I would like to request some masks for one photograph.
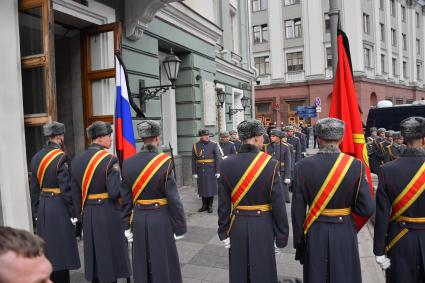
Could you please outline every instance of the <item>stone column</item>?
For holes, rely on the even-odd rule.
[[[284,61],[284,53],[283,38],[284,36],[282,10],[282,1],[269,1],[268,4],[269,28],[269,36],[270,44],[271,48],[270,53],[271,82],[281,82],[284,80],[285,72],[284,66],[286,65]]]

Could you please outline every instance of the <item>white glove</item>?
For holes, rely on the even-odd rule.
[[[174,236],[175,241],[176,241],[180,240],[184,238],[184,234],[179,236],[175,236],[177,235],[175,233]]]
[[[196,174],[194,174],[192,175],[194,179],[197,179],[198,177],[198,175]]]
[[[215,176],[217,179],[221,176],[220,175],[219,173],[216,173]]]
[[[225,248],[228,249],[230,249],[230,245],[231,247],[230,242],[230,238],[227,238],[221,241],[223,242]]]
[[[74,225],[75,226],[78,220],[76,219],[78,218],[70,218],[70,220],[73,226]]]
[[[276,254],[280,254],[281,252],[280,248],[277,247],[276,242],[274,243],[275,253]]]
[[[229,157],[227,156],[223,156],[223,160]]]
[[[285,185],[286,184],[290,184],[291,182],[291,180],[287,178],[285,179],[284,180]]]
[[[391,261],[390,260],[386,255],[381,255],[383,256],[376,256],[375,258],[376,262],[380,265],[380,267],[384,270],[388,269],[391,265]]]
[[[132,243],[133,241],[133,234],[130,229],[126,229],[128,230],[125,230],[124,234],[127,239],[128,243]]]

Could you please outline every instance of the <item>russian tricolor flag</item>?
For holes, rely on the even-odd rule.
[[[135,154],[136,152],[135,142],[131,114],[129,98],[129,94],[127,84],[126,76],[124,68],[118,55],[115,55],[116,79],[115,77],[116,85],[116,94],[115,117],[115,139],[117,156],[121,162]]]

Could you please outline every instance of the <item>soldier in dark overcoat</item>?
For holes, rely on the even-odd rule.
[[[283,134],[282,130],[276,129],[272,129],[270,133],[271,144],[265,146],[265,152],[273,157],[273,159],[277,160],[282,184],[284,192],[284,198],[287,203],[291,202],[290,201],[289,191],[289,187],[288,187],[291,182],[291,170],[292,166],[291,161],[291,155],[290,150],[288,146],[282,142]]]
[[[294,148],[294,158],[295,156],[294,162],[295,160],[294,164],[300,160],[301,158],[301,153],[302,151],[300,139],[294,135],[294,127],[290,125],[286,126],[285,126],[282,130],[287,133],[287,142],[291,144]]]
[[[316,126],[320,151],[314,156],[306,158],[296,164],[292,205],[292,216],[294,243],[296,250],[296,258],[303,266],[304,282],[309,283],[315,282],[319,283],[328,282],[332,283],[347,282],[357,283],[361,281],[361,272],[357,241],[357,236],[355,224],[351,214],[352,212],[365,217],[371,216],[374,212],[374,203],[371,196],[365,173],[365,165],[359,160],[340,152],[339,148],[344,132],[344,122],[334,118],[326,118],[318,121]],[[310,209],[306,215],[306,207]]]
[[[377,262],[383,270],[386,270],[387,282],[391,283],[410,282],[425,282],[425,198],[423,191],[425,184],[425,117],[411,117],[401,121],[401,134],[407,143],[407,147],[397,160],[386,163],[381,168],[376,198],[377,208],[375,219],[374,236],[374,252]]]
[[[223,154],[223,158],[225,158],[232,154],[236,154],[236,148],[234,143],[229,140],[230,135],[229,133],[224,131],[220,133],[220,140],[219,144],[222,150]]]
[[[219,181],[219,206],[218,210],[219,222],[218,235],[225,247],[229,249],[229,275],[230,283],[239,282],[247,282],[256,283],[263,282],[278,283],[275,256],[275,245],[279,248],[286,247],[288,239],[288,221],[282,191],[277,161],[259,150],[263,145],[263,136],[265,129],[260,121],[253,120],[251,121],[244,121],[238,125],[238,133],[243,143],[239,153],[224,160],[220,166],[221,174]],[[262,157],[263,170],[252,170],[247,176],[258,174],[256,178],[245,179],[247,186],[237,186],[239,182],[253,161],[258,157]],[[231,194],[235,190],[244,196],[236,199]]]
[[[108,123],[96,121],[87,128],[87,135],[91,143],[86,151],[75,157],[72,163],[72,186],[81,194],[79,210],[82,216],[83,228],[84,250],[85,280],[96,282],[116,282],[118,278],[126,278],[131,275],[131,271],[128,252],[128,245],[124,231],[126,230],[126,235],[131,238],[129,230],[129,218],[131,211],[131,191],[125,191],[121,185],[121,174],[118,159],[106,151],[112,145],[112,126]],[[91,182],[88,180],[92,176]]]
[[[307,139],[306,135],[302,132],[300,127],[295,126],[294,129],[294,135],[299,138],[301,146],[301,158],[305,157],[306,155],[307,143]]]
[[[54,121],[43,126],[43,133],[48,139],[47,144],[33,156],[31,163],[31,172],[32,170],[30,189],[33,217],[37,218],[37,233],[45,242],[45,254],[51,263],[53,268],[51,276],[51,281],[63,283],[70,282],[69,274],[69,270],[79,269],[80,263],[74,225],[77,220],[73,203],[70,183],[70,176],[67,155],[63,152],[65,128],[64,124]]]
[[[394,131],[390,130],[389,130],[385,132],[385,138],[384,140],[380,142],[380,146],[381,152],[383,159],[383,163],[390,161],[390,159],[388,149],[389,146],[392,145],[393,141],[393,137]]]
[[[193,144],[192,153],[192,173],[194,178],[197,179],[198,194],[202,199],[202,207],[198,210],[199,212],[208,211],[208,213],[213,213],[213,204],[214,196],[217,195],[217,180],[219,177],[219,166],[221,155],[219,148],[216,142],[210,141],[209,136],[209,131],[205,129],[202,129],[198,132],[200,139],[197,143]]]
[[[160,126],[157,121],[147,120],[140,123],[137,127],[139,136],[144,142],[140,152],[124,161],[122,170],[123,184],[127,190],[132,190],[134,206],[132,220],[133,246],[132,255],[134,283],[161,283],[182,282],[179,259],[175,240],[183,238],[187,230],[183,206],[177,189],[177,185],[174,176],[171,158],[164,153],[159,153],[158,148],[161,142],[160,133]],[[151,168],[155,169],[146,178],[153,176],[149,179],[140,180]],[[155,167],[155,163],[159,162],[156,169]]]
[[[402,137],[400,132],[394,132],[393,136],[393,140],[392,144],[387,146],[386,149],[387,154],[385,162],[393,161],[394,160],[398,159],[400,155],[405,151],[406,145],[404,145],[404,138]]]
[[[238,152],[241,145],[241,142],[238,137],[237,132],[238,131],[232,130],[228,133],[230,134],[230,141],[234,143],[236,151],[237,152]]]
[[[368,145],[368,154],[370,157],[371,172],[377,174],[379,173],[379,168],[383,163],[384,165],[384,157],[383,153],[381,149],[381,144],[385,139],[385,135],[386,129],[384,128],[379,128],[377,131],[377,137],[373,139],[372,140]]]

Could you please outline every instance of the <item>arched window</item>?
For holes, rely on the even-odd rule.
[[[370,107],[375,107],[377,106],[377,102],[378,102],[377,96],[375,92],[372,92],[370,96]]]

